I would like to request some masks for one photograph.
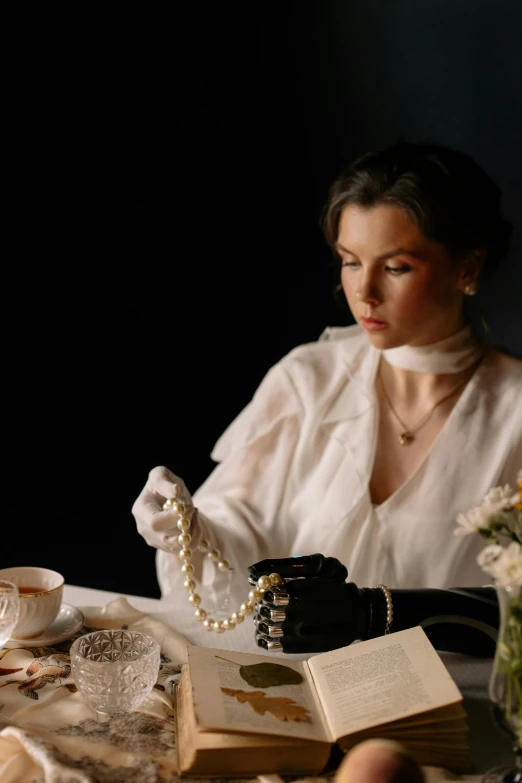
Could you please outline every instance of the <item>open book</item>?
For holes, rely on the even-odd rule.
[[[467,726],[460,692],[422,629],[417,627],[318,655],[302,662],[260,655],[188,646],[188,658],[177,691],[178,754],[180,774],[190,776],[245,776],[266,773],[295,774],[317,774],[326,768],[331,755],[347,750],[365,738],[384,737],[401,741],[420,764],[440,766],[459,772],[472,772],[467,741]]]

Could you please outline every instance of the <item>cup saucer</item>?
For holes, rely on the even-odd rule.
[[[26,648],[48,646],[62,642],[69,638],[82,627],[84,621],[84,617],[82,613],[78,608],[66,603],[62,603],[57,616],[53,622],[41,633],[30,638],[20,639],[11,638],[4,644],[4,648]]]

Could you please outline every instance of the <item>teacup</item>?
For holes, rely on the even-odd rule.
[[[18,586],[20,602],[19,618],[10,638],[22,640],[39,635],[54,621],[59,612],[62,601],[64,578],[60,573],[49,569],[36,567],[15,567],[0,569],[0,578],[12,582]]]

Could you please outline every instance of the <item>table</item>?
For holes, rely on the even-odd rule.
[[[441,657],[464,696],[464,706],[468,714],[472,758],[479,773],[483,773],[492,766],[511,763],[512,759],[509,741],[498,729],[491,714],[487,697],[487,686],[491,669],[491,660],[483,659],[473,659],[459,654],[442,653]],[[102,606],[123,594],[69,585],[64,588],[64,601],[77,606]],[[172,605],[163,600],[130,595],[125,595],[130,604],[141,611],[161,619],[182,634],[187,635],[185,629],[174,624],[173,619],[176,615]],[[207,638],[207,646],[213,646],[217,640],[214,636],[211,644]],[[233,634],[229,635],[231,649],[233,645]],[[225,634],[219,638],[225,643]],[[474,777],[469,780],[480,780]]]

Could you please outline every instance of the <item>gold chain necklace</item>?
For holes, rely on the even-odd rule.
[[[389,407],[403,429],[398,435],[398,439],[401,446],[407,445],[414,440],[414,434],[423,427],[438,406],[450,397],[470,379],[468,377],[461,381],[435,403],[426,414],[424,414],[418,422],[412,427],[408,427],[401,418],[395,409],[385,389],[383,380],[379,371],[378,377],[381,387],[383,395]]]

